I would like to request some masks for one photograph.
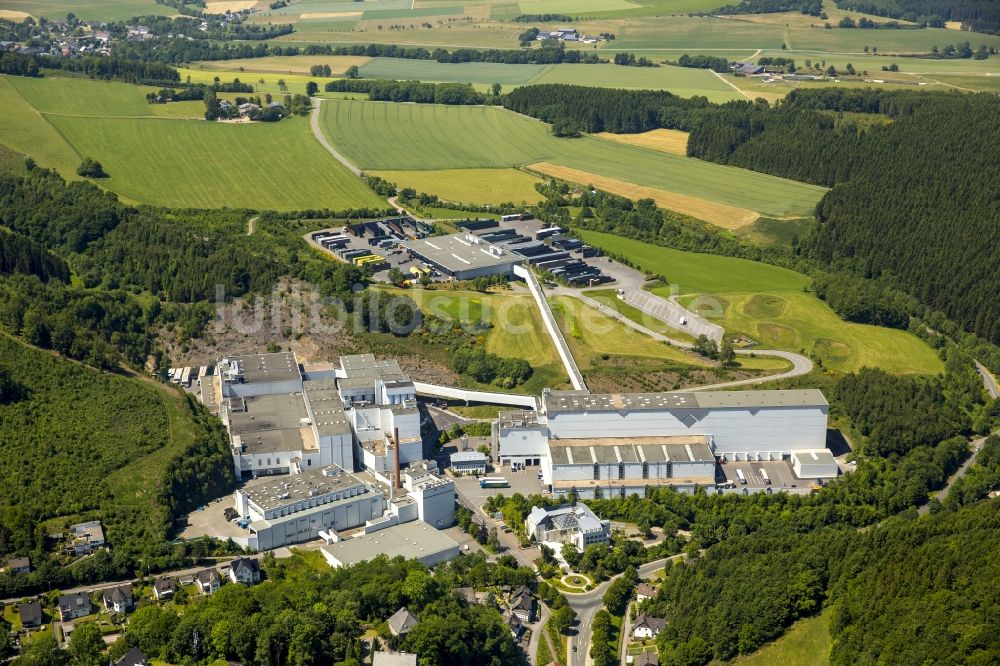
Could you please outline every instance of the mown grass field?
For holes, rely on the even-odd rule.
[[[70,11],[82,20],[111,21],[127,20],[135,16],[146,15],[155,15],[172,16],[178,14],[172,7],[156,4],[151,0],[0,0],[0,10],[24,12],[34,17],[44,17],[51,20],[64,19]]]
[[[829,657],[832,644],[829,627],[831,613],[830,609],[826,609],[819,615],[797,621],[780,639],[766,645],[755,653],[727,662],[735,666],[827,666],[830,662]]]
[[[520,170],[509,168],[492,169],[460,169],[421,171],[417,170],[401,171],[373,171],[369,173],[385,178],[400,187],[411,187],[417,191],[435,194],[447,201],[470,204],[515,203],[534,203],[543,199],[533,186],[542,180]]]
[[[653,68],[643,67],[625,67],[608,64],[583,65],[575,64],[560,64],[551,66],[537,78],[531,80],[530,84],[547,84],[554,83],[615,88],[667,90],[682,97],[705,96],[711,101],[720,103],[741,98],[739,94],[707,70],[669,66],[665,65]],[[614,57],[611,53],[605,55],[609,58]]]
[[[546,124],[493,107],[467,107],[332,100],[322,105],[323,125],[329,140],[359,167],[369,170],[424,170],[520,166],[544,162],[610,178],[777,217],[810,215],[825,189],[740,169],[718,165],[591,137],[560,139],[552,136]]]
[[[803,290],[809,286],[809,277],[790,270],[742,259],[674,250],[598,232],[582,231],[581,235],[588,243],[627,257],[640,269],[659,273],[680,287],[682,304],[715,319],[728,333],[749,337],[762,347],[806,352],[820,359],[827,368],[847,372],[870,366],[901,374],[910,373],[935,374],[943,370],[943,365],[933,350],[917,337],[904,331],[853,323],[844,321],[822,301]],[[669,288],[654,290],[664,296],[670,296]]]
[[[0,143],[20,153],[31,156],[41,166],[57,169],[68,179],[78,179],[75,170],[82,158],[21,94],[11,81],[16,77],[0,76],[0,100],[3,100],[3,121],[0,125]]]
[[[416,80],[442,82],[462,82],[491,84],[495,82],[508,86],[512,84],[526,84],[544,73],[550,67],[545,65],[512,65],[508,64],[472,62],[468,63],[442,63],[432,60],[412,60],[379,57],[372,60],[360,68],[361,76],[365,78],[399,80]]]
[[[0,79],[0,88],[8,116],[0,126],[0,143],[34,157],[41,165],[57,168],[64,176],[76,179],[75,170],[83,156],[100,161],[110,176],[99,184],[135,202],[169,206],[217,207],[224,206],[285,210],[326,207],[333,209],[384,206],[384,202],[326,152],[312,136],[307,119],[294,118],[275,123],[229,124],[158,116],[172,105],[146,105],[141,87],[79,79],[50,78],[30,79],[7,77]],[[183,103],[182,115],[192,112],[192,103]]]

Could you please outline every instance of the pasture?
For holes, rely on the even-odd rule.
[[[751,338],[762,347],[804,352],[822,360],[825,367],[842,372],[854,371],[864,366],[879,367],[894,373],[935,374],[942,371],[943,365],[932,349],[908,332],[844,321],[822,301],[806,291],[810,283],[809,277],[794,271],[743,259],[675,250],[599,232],[581,231],[581,236],[588,243],[629,258],[639,269],[665,275],[666,279],[680,288],[680,302],[723,326],[727,333]],[[666,298],[671,295],[670,287],[653,290]]]
[[[111,177],[98,183],[134,202],[171,206],[214,207],[223,206],[278,209],[380,207],[385,203],[326,152],[313,138],[306,118],[290,118],[277,123],[234,124],[182,119],[187,114],[204,112],[201,104],[193,101],[175,105],[148,105],[143,97],[147,89],[132,85],[78,79],[1,77],[0,95],[5,100],[7,115],[0,127],[0,143],[34,157],[41,165],[57,168],[65,177],[76,180],[75,169],[84,155],[99,160]],[[169,115],[176,111],[180,118]]]
[[[533,186],[542,180],[520,170],[508,168],[501,169],[477,169],[375,171],[369,173],[387,179],[401,188],[410,187],[419,192],[434,194],[447,201],[470,204],[515,203],[534,203],[543,199]]]
[[[368,170],[420,170],[511,167],[545,162],[596,175],[776,217],[810,215],[824,189],[741,169],[713,164],[592,137],[561,139],[552,136],[546,124],[493,107],[468,107],[331,100],[322,106],[323,127],[330,141],[359,167]]]

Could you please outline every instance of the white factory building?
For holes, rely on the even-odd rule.
[[[248,546],[258,550],[266,550],[317,538],[319,531],[344,531],[364,525],[367,521],[381,516],[385,508],[385,499],[380,489],[372,484],[367,484],[335,465],[325,468],[272,479],[266,483],[240,489],[235,492],[235,507],[239,514],[250,519]]]
[[[828,404],[819,390],[721,391],[633,394],[592,394],[586,391],[545,391],[539,411],[503,412],[492,428],[495,451],[501,465],[540,465],[543,481],[557,495],[575,490],[580,498],[619,496],[643,493],[649,485],[671,485],[683,491],[716,486],[716,461],[780,461],[799,456],[799,470],[820,472],[807,477],[836,476],[836,463],[825,448]]]
[[[235,469],[246,485],[235,493],[234,503],[240,525],[246,525],[249,536],[238,541],[261,551],[321,537],[331,543],[342,541],[344,531],[367,535],[412,523],[439,530],[454,525],[455,494],[454,483],[437,475],[437,465],[423,460],[423,446],[414,385],[394,360],[378,360],[371,354],[342,356],[339,363],[299,363],[291,352],[231,356],[220,360],[207,391],[229,431]]]
[[[394,460],[393,443],[397,435],[401,465],[423,459],[419,416],[413,384],[394,361],[379,361],[369,354],[342,357],[339,367],[326,363],[300,366],[291,352],[226,357],[218,365],[218,372],[209,378],[217,386],[208,394],[220,396],[219,414],[229,429],[236,473],[242,478],[292,473],[336,465],[350,471],[357,469],[391,470]]]

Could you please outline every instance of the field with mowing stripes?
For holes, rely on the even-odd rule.
[[[525,84],[544,73],[550,67],[545,65],[512,65],[508,64],[472,62],[468,63],[442,63],[432,60],[411,60],[395,58],[375,58],[360,68],[360,75],[365,78],[397,80],[416,80],[442,82],[464,82],[490,84],[496,82],[504,85],[517,84]]]
[[[80,20],[111,21],[126,21],[135,16],[152,15],[172,16],[177,14],[176,10],[168,6],[157,4],[152,0],[0,0],[0,10],[24,12],[36,18],[43,17],[53,20],[65,20],[67,13],[74,13]]]
[[[322,106],[324,128],[331,142],[359,167],[371,170],[424,170],[522,166],[543,162],[720,204],[777,217],[810,215],[824,190],[819,187],[592,137],[561,139],[552,136],[546,124],[493,107],[466,107],[332,100]]]
[[[943,365],[933,350],[917,337],[905,331],[845,322],[822,301],[803,290],[809,286],[809,277],[794,271],[744,259],[688,252],[653,245],[604,233],[582,231],[581,235],[587,243],[629,258],[638,268],[659,273],[681,288],[680,303],[721,324],[728,334],[737,334],[755,340],[761,347],[803,352],[821,359],[825,367],[844,372],[855,371],[864,366],[877,367],[896,373],[936,374],[943,370]],[[671,295],[668,288],[653,291],[667,297]]]
[[[67,178],[76,179],[75,170],[83,156],[99,160],[110,176],[99,184],[135,202],[171,206],[214,207],[224,206],[277,209],[381,207],[386,204],[320,146],[312,135],[306,118],[294,118],[275,123],[229,124],[179,118],[164,114],[172,105],[149,106],[144,99],[145,89],[136,86],[79,79],[2,77],[0,81],[0,97],[5,101],[5,122],[0,125],[0,143],[34,157],[41,165],[56,168]],[[178,105],[182,115],[198,109],[190,102]]]

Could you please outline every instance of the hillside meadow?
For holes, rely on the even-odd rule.
[[[589,173],[708,202],[746,210],[770,216],[810,216],[824,188],[593,137],[562,139],[552,136],[547,124],[494,107],[401,104],[333,99],[322,106],[322,125],[330,141],[360,168],[368,170],[436,170],[511,167],[548,163],[582,172],[576,180],[585,180]]]
[[[844,372],[855,371],[864,366],[879,367],[894,373],[936,374],[943,371],[943,365],[933,350],[917,337],[904,331],[844,321],[823,302],[807,291],[810,284],[808,276],[786,269],[743,259],[675,250],[603,233],[581,230],[580,235],[588,243],[628,258],[637,268],[662,275],[679,290],[681,303],[722,325],[728,334],[749,338],[761,347],[804,352],[821,360],[827,368]],[[666,298],[674,294],[671,288],[665,287],[653,290]]]
[[[0,142],[34,157],[42,165],[56,168],[66,177],[75,178],[75,170],[83,156],[99,160],[110,177],[98,183],[134,202],[177,207],[216,207],[225,206],[283,210],[328,207],[334,209],[381,206],[385,203],[324,150],[311,134],[307,118],[289,118],[277,123],[220,123],[185,117],[201,113],[196,102],[149,106],[143,97],[147,89],[126,84],[50,77],[36,79],[2,77],[0,87],[12,121],[0,124]],[[166,112],[180,111],[176,118]]]

